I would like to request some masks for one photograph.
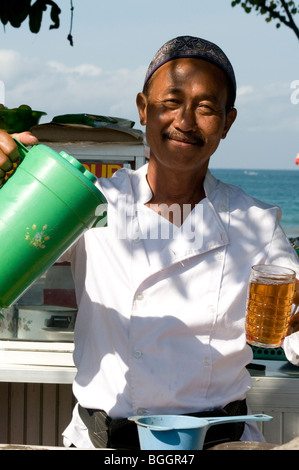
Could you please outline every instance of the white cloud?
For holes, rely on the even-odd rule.
[[[10,108],[26,103],[34,109],[45,111],[47,115],[40,122],[48,122],[54,115],[72,113],[83,113],[112,115],[127,118],[133,120],[138,124],[138,118],[135,101],[137,92],[141,90],[145,72],[145,67],[138,67],[134,69],[128,69],[104,70],[92,64],[80,64],[73,66],[68,66],[58,61],[43,62],[42,59],[23,57],[15,51],[7,50],[0,50],[0,70],[6,72],[0,74],[0,79],[5,83],[5,105]]]
[[[0,63],[1,79],[4,83],[8,81],[18,73],[19,67],[20,62],[21,58],[20,54],[16,51],[12,50],[2,50],[4,49],[0,50]]]
[[[12,84],[16,81],[22,81],[23,77],[32,76],[41,66],[40,60],[30,56],[26,57],[23,56],[18,52],[14,50],[0,49],[0,79],[4,81],[7,87],[12,83]]]
[[[249,95],[253,95],[251,94],[255,91],[254,90],[253,86],[247,85],[242,85],[244,86],[240,86],[237,91],[237,96],[238,98]]]
[[[100,114],[127,118],[136,122],[136,127],[140,127],[135,101],[136,95],[142,86],[146,67],[122,68],[111,70],[96,66],[92,63],[77,63],[73,65],[67,65],[58,61],[48,61],[28,55],[21,55],[15,50],[1,49],[0,54],[0,78],[5,84],[5,105],[11,108],[24,104],[28,104],[34,109],[45,111],[47,115],[41,118],[41,122],[48,122],[57,114],[81,113]],[[237,136],[249,132],[252,137],[265,133],[275,140],[280,135],[284,137],[286,133],[297,134],[299,126],[298,117],[299,104],[291,104],[291,94],[295,92],[291,87],[291,83],[281,82],[272,82],[265,85],[246,83],[239,87],[237,99],[238,118],[234,127]]]
[[[298,107],[291,103],[291,97],[292,91],[291,83],[281,82],[274,82],[261,86],[246,85],[242,86],[238,89],[237,101],[238,117],[239,125],[243,128],[251,132],[274,132],[287,130],[289,131],[298,129]]]
[[[55,61],[49,61],[47,64],[49,67],[54,73],[70,75],[77,75],[87,77],[85,76],[92,77],[96,77],[101,75],[102,73],[102,69],[94,65],[90,64],[82,64],[78,66],[72,67],[68,67],[65,65],[59,62]]]

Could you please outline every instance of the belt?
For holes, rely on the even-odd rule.
[[[78,408],[80,417],[88,430],[90,439],[93,445],[97,448],[110,448],[122,450],[140,450],[137,426],[134,422],[130,421],[126,418],[113,419],[104,411],[84,408],[79,404]],[[206,434],[203,448],[205,449],[221,443],[240,440],[244,430],[245,422],[232,423],[218,424],[209,428]],[[187,416],[204,417],[219,417],[243,415],[247,415],[247,406],[245,398],[244,400],[231,402],[223,408],[211,411],[203,412],[199,412],[187,414]]]

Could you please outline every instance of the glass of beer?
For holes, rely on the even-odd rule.
[[[251,270],[248,289],[246,315],[246,339],[249,344],[260,347],[269,348],[276,348],[280,347],[286,335],[291,314],[292,306],[295,290],[295,281],[296,275],[293,270],[283,267],[272,265],[254,265]]]

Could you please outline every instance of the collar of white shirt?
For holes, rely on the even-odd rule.
[[[135,222],[137,226],[133,239],[137,247],[136,241],[142,239],[144,247],[147,253],[149,264],[153,267],[160,269],[187,258],[219,248],[228,244],[229,240],[226,227],[229,221],[229,213],[228,209],[229,204],[227,192],[222,189],[221,194],[217,195],[217,179],[208,171],[204,184],[206,196],[192,211],[185,220],[181,227],[175,226],[144,205],[151,197],[151,191],[146,178],[147,170],[147,164],[132,174],[131,180],[132,190],[132,204],[135,204],[136,209],[135,213],[136,217]]]

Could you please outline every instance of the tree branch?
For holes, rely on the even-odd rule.
[[[262,5],[255,6],[258,11],[258,7],[261,6],[269,15],[269,16],[277,19],[284,24],[289,27],[291,27],[291,26],[290,22],[286,20],[284,16],[283,16],[278,12],[271,8],[270,6],[266,5],[266,1],[264,0]],[[283,4],[284,2],[285,4],[284,0],[281,0]],[[283,5],[285,9],[285,7],[287,5]]]
[[[299,39],[299,29],[295,23],[293,19],[292,15],[289,10],[289,7],[285,0],[281,0],[282,5],[289,19],[289,22],[285,22],[284,24],[285,24],[291,28],[295,33],[298,39]]]
[[[266,5],[267,0],[254,1],[250,0],[246,0],[241,3],[241,0],[237,0],[232,2],[232,7],[240,3],[246,13],[250,13],[253,8],[262,15],[266,13],[270,16],[265,21],[270,22],[272,18],[277,20],[286,26],[293,30],[298,40],[299,40],[299,29],[296,24],[293,18],[293,15],[299,12],[299,9],[294,2],[289,2],[286,0],[280,0],[276,2],[271,2],[270,5]],[[281,10],[281,12],[277,11],[274,7],[276,4]],[[295,12],[290,11],[290,7],[294,8]],[[284,9],[285,14],[286,15],[282,14]]]

